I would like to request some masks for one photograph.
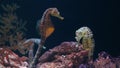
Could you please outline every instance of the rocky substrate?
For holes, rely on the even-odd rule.
[[[82,49],[82,47],[80,46],[76,47],[77,42],[64,42],[59,45],[51,49],[50,49],[43,54],[38,60],[38,65],[37,63],[36,68],[120,68],[120,57],[118,57],[114,58],[110,56],[110,55],[103,51],[98,54],[98,58],[97,59],[93,61],[94,60],[88,60],[88,52],[90,51]],[[20,57],[11,50],[6,48],[0,48],[0,68],[28,68],[28,63],[29,59],[28,58],[30,57],[24,57],[26,56]]]

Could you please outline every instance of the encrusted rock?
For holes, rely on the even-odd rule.
[[[62,43],[58,46],[57,46],[52,49],[51,49],[43,54],[39,59],[39,65],[38,63],[37,68],[74,68],[72,67],[77,68],[79,67],[79,63],[80,64],[85,61],[86,61],[86,57],[88,56],[88,51],[86,50],[84,50],[80,47],[82,46],[76,47],[76,42],[64,42]]]
[[[27,68],[28,64],[26,61],[27,59],[27,57],[20,57],[13,52],[9,49],[6,48],[2,49],[4,48],[0,48],[0,68],[8,68],[6,67],[15,68]]]

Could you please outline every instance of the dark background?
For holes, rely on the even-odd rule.
[[[19,6],[20,4],[20,9],[16,12],[18,12],[18,16],[24,20],[28,20],[26,21],[28,22],[26,26],[28,29],[26,36],[28,38],[39,38],[39,36],[36,30],[36,22],[41,18],[43,13],[47,8],[54,7],[58,8],[61,14],[65,19],[62,21],[56,18],[52,17],[52,21],[55,26],[55,32],[46,40],[46,44],[47,49],[53,48],[54,47],[65,41],[75,41],[75,31],[79,28],[83,26],[87,26],[93,31],[95,42],[95,54],[93,55],[97,56],[98,53],[102,51],[106,51],[107,52],[113,56],[119,56],[120,54],[120,46],[119,42],[120,37],[119,36],[120,32],[119,28],[120,26],[118,25],[120,21],[119,19],[120,17],[120,10],[119,12],[120,7],[117,5],[119,4],[118,1],[112,0],[1,0],[1,2],[0,4],[3,4],[8,3],[6,4],[17,3]]]

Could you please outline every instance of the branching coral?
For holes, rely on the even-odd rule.
[[[0,16],[0,26],[1,24],[0,29],[0,46],[3,47],[9,46],[13,49],[17,49],[18,47],[16,46],[20,43],[18,42],[23,42],[24,40],[24,33],[25,35],[24,31],[26,30],[25,26],[26,22],[21,19],[18,19],[18,16],[17,16],[15,11],[19,8],[19,6],[15,4],[10,5],[6,4],[8,5],[1,5],[4,11]]]

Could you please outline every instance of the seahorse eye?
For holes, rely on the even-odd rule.
[[[60,14],[58,10],[56,10],[58,9],[54,10],[53,14],[58,15]]]

